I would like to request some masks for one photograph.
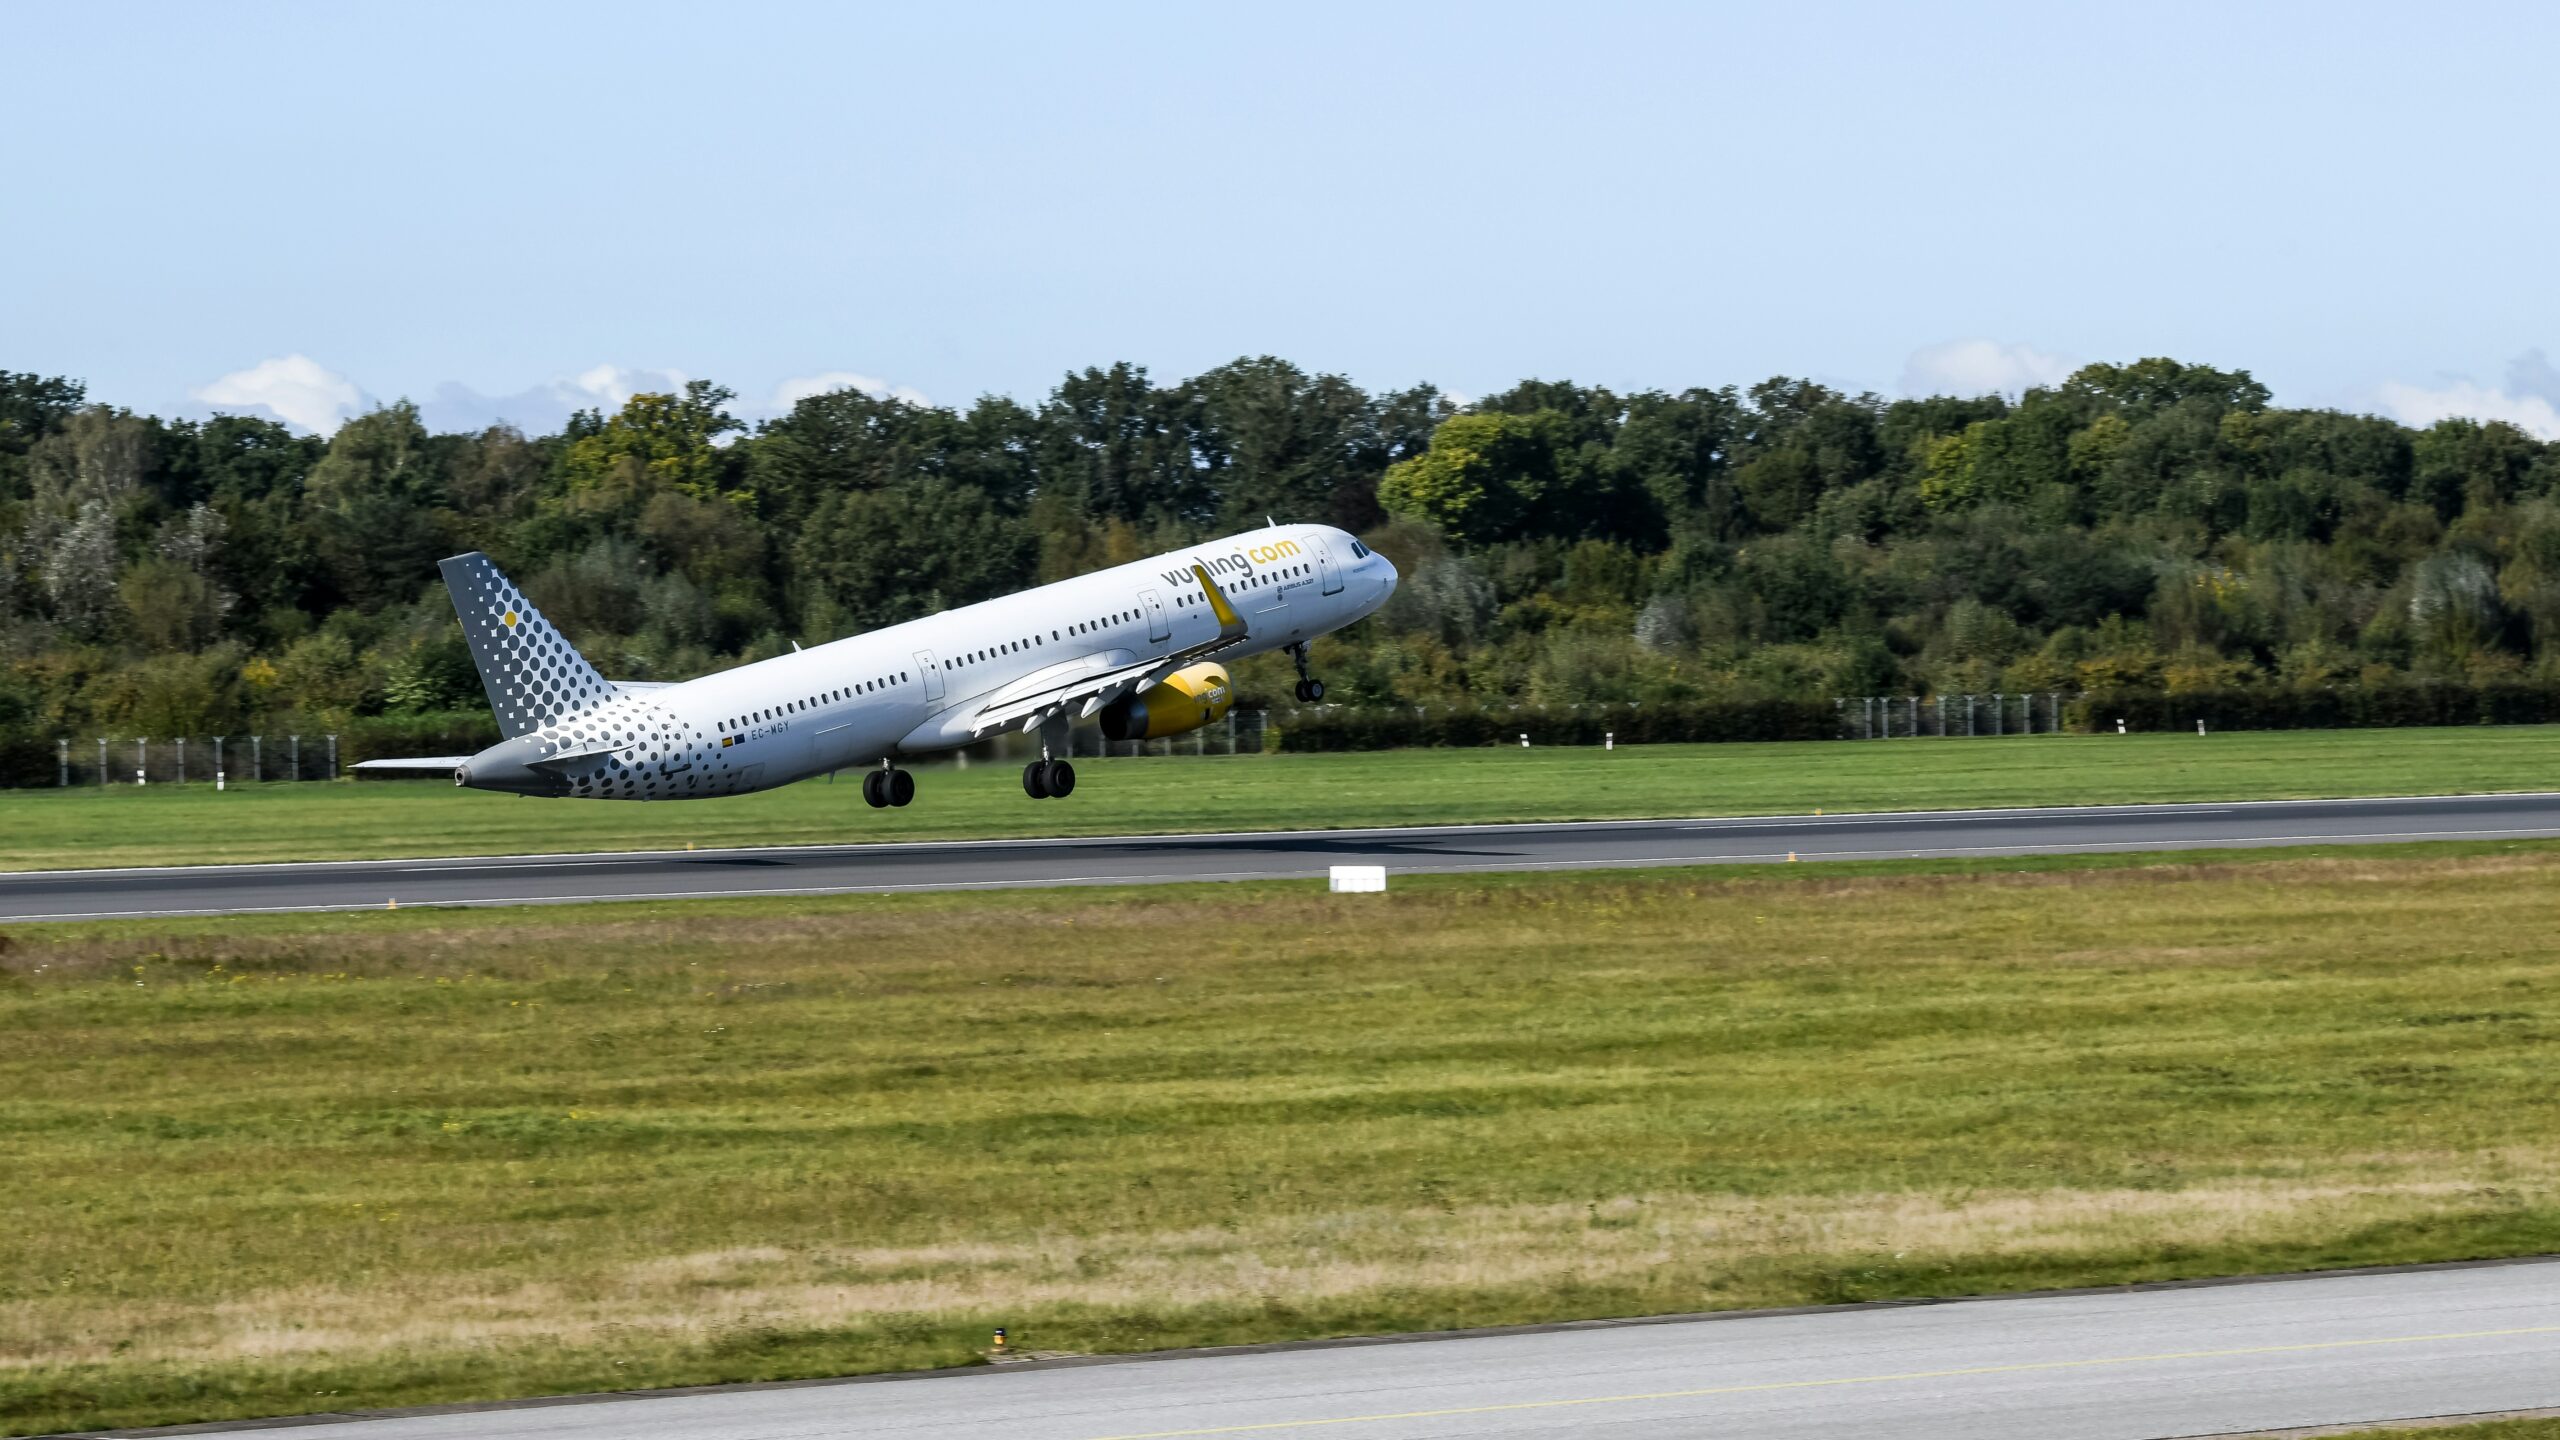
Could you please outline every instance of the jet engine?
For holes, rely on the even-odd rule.
[[[1104,738],[1115,742],[1158,738],[1191,731],[1225,717],[1233,705],[1234,694],[1227,671],[1220,664],[1202,663],[1174,672],[1159,683],[1115,701],[1098,712]]]

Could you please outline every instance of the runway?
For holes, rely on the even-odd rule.
[[[1148,1440],[1237,1435],[1383,1440],[1487,1440],[1491,1437],[1858,1437],[1862,1440],[2152,1440],[2560,1405],[2560,1263],[2531,1263],[2244,1282],[2211,1286],[1559,1327],[1519,1333],[989,1369],[873,1382],[824,1382],[383,1418],[233,1431],[305,1440],[810,1440],[862,1436],[1003,1436],[1010,1440]]]
[[[2505,795],[1760,817],[829,846],[0,873],[0,922],[455,905],[491,905],[1322,877],[1332,864],[1373,863],[1394,872],[1560,871],[1755,862],[2024,855],[2300,845],[2560,837],[2560,794]]]

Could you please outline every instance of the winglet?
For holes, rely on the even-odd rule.
[[[1248,629],[1227,598],[1210,577],[1204,566],[1195,563],[1192,568],[1215,615],[1220,623],[1220,643],[1227,643],[1244,638]]]

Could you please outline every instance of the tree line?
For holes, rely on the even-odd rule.
[[[323,440],[250,415],[165,420],[94,402],[74,379],[0,371],[0,735],[205,734],[480,711],[484,702],[433,564],[466,548],[491,553],[609,675],[677,679],[1259,524],[1266,515],[1351,529],[1397,563],[1406,581],[1378,618],[1316,647],[1333,699],[1356,705],[1450,706],[1801,700],[1874,693],[2277,689],[2560,678],[2560,449],[2505,423],[2450,419],[2420,430],[2368,415],[2277,407],[2249,373],[2161,359],[2094,365],[2022,396],[1880,398],[1780,376],[1752,386],[1637,392],[1536,379],[1465,404],[1428,385],[1379,392],[1262,356],[1166,385],[1129,363],[1071,373],[1036,404],[995,396],[947,408],[839,390],[750,428],[707,381],[576,416],[559,434],[430,433],[407,402],[376,408]],[[1248,702],[1287,694],[1286,662],[1264,660],[1239,674]]]

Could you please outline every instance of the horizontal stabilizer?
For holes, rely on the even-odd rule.
[[[550,769],[619,753],[635,748],[632,742],[599,745],[579,750],[562,752],[527,761],[532,767]]]
[[[348,768],[360,774],[403,775],[408,774],[448,773],[465,763],[469,756],[444,756],[440,757],[411,757],[379,759],[357,762]]]

